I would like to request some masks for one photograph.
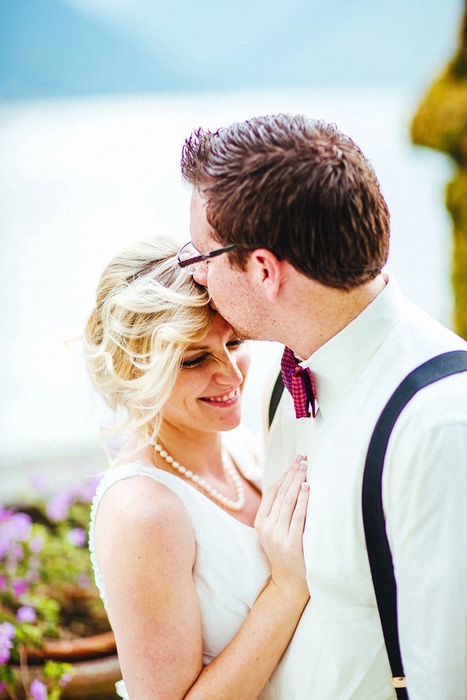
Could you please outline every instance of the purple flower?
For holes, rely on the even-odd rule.
[[[22,545],[18,543],[12,543],[12,544],[10,548],[10,555],[12,559],[13,560],[17,562],[19,561],[23,558],[24,554],[24,550]]]
[[[29,539],[31,532],[31,518],[26,514],[3,511],[0,523],[0,559],[11,549],[13,543],[25,541]]]
[[[0,559],[2,559],[9,550],[10,545],[11,541],[7,536],[5,532],[2,532],[2,528],[0,528]]]
[[[44,542],[42,537],[38,536],[35,537],[30,540],[30,548],[31,552],[35,553],[39,553],[42,550]]]
[[[81,488],[79,496],[83,503],[91,503],[95,493],[98,485],[103,475],[97,475],[89,477],[85,484]]]
[[[12,640],[15,635],[15,629],[13,625],[9,622],[5,622],[0,625],[0,664],[4,664],[7,663],[10,657],[10,651],[13,646]]]
[[[90,584],[90,579],[88,578],[90,577],[85,574],[78,574],[76,578],[76,583],[83,588],[87,588]]]
[[[59,683],[60,687],[63,687],[72,680],[72,675],[69,673],[64,673],[59,680]]]
[[[29,585],[31,585],[39,581],[40,577],[40,573],[37,569],[33,570],[31,568],[27,575],[27,577]]]
[[[0,634],[1,634],[11,639],[14,637],[16,632],[13,624],[9,622],[5,622],[0,624]]]
[[[19,622],[25,622],[34,623],[36,619],[36,611],[33,607],[29,606],[22,606],[17,610],[16,617]]]
[[[29,570],[27,576],[27,580],[30,582],[33,578],[35,579],[40,568],[41,564],[39,557],[31,555],[28,564]]]
[[[10,650],[13,645],[11,641],[0,638],[0,665],[4,665],[9,661],[10,655]]]
[[[50,481],[48,477],[44,474],[40,472],[37,472],[32,474],[29,478],[29,482],[31,486],[35,491],[44,492],[48,490]]]
[[[9,519],[11,512],[10,510],[5,508],[1,503],[0,505],[0,523],[5,521]]]
[[[22,579],[18,579],[12,583],[12,590],[14,594],[14,595],[18,597],[22,595],[27,591],[28,587],[28,583],[26,580]]]
[[[86,532],[83,528],[74,528],[69,531],[67,535],[68,541],[72,544],[78,547],[82,547],[86,544],[87,536]]]
[[[62,489],[52,496],[47,506],[47,514],[50,519],[54,521],[62,521],[66,520],[68,514],[68,510],[73,500],[73,495],[68,490]]]
[[[19,513],[14,513],[9,522],[11,526],[14,539],[19,542],[28,540],[30,536],[31,532],[31,527],[32,521],[29,515],[25,513],[17,512]]]
[[[37,679],[32,681],[30,688],[30,695],[33,700],[47,700],[47,692],[46,685]]]

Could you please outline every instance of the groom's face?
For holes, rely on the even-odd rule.
[[[249,271],[249,264],[244,271],[230,264],[228,254],[223,254],[200,264],[194,275],[194,279],[200,284],[208,288],[211,298],[211,303],[230,324],[240,338],[262,339],[259,320],[264,316],[254,302],[258,295],[252,288]],[[222,244],[212,236],[212,229],[206,217],[206,200],[195,187],[191,200],[190,219],[190,228],[193,245],[201,253],[210,252],[219,248]]]

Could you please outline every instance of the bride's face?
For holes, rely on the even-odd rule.
[[[248,343],[239,339],[230,326],[221,316],[216,315],[211,329],[202,340],[190,346],[183,357],[182,370],[162,413],[163,420],[180,430],[216,431],[229,430],[239,425],[241,415],[241,393],[250,362],[250,354]]]

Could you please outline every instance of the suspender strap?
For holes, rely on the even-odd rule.
[[[273,421],[279,403],[283,392],[284,388],[281,372],[280,371],[277,377],[273,388],[269,405],[268,418],[268,422],[269,428]]]
[[[383,510],[382,491],[382,476],[384,460],[390,435],[397,419],[402,410],[411,398],[422,388],[447,376],[467,370],[467,351],[453,351],[434,357],[411,372],[402,382],[392,395],[379,418],[370,441],[363,478],[362,499],[364,529],[372,577],[388,656],[393,676],[393,683],[398,699],[408,699],[399,644],[397,614],[397,596],[392,557],[386,532]]]

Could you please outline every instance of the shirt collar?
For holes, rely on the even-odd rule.
[[[310,356],[307,360],[300,362],[301,366],[310,368],[313,374],[319,409],[324,417],[331,408],[334,401],[338,400],[347,383],[365,367],[377,349],[394,327],[400,317],[399,312],[403,298],[392,275],[385,273],[388,278],[386,286],[374,300],[351,322]]]

